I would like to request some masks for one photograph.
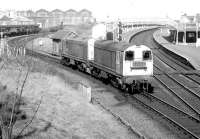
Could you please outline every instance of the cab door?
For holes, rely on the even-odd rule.
[[[135,54],[133,50],[128,50],[124,52],[124,56],[123,69],[123,74],[124,76],[128,76],[132,75],[131,72],[132,74],[132,69],[131,69],[133,61],[134,61],[134,56]]]
[[[90,60],[94,60],[94,44],[95,40],[93,39],[89,39],[88,42],[88,47],[87,52],[88,50],[87,55],[88,53],[87,59]]]
[[[120,67],[121,59],[121,52],[120,51],[116,51],[116,72],[120,74],[121,72],[121,65]]]

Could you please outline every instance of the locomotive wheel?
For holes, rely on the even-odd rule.
[[[111,84],[113,87],[120,88],[120,86],[118,82],[114,79],[112,79],[114,78],[110,79]]]
[[[126,89],[129,94],[133,94],[132,86],[131,85],[127,85],[126,88]]]
[[[154,87],[150,84],[148,84],[148,93],[153,93]]]
[[[145,91],[143,87],[144,85],[145,84],[141,83],[138,85],[138,89],[139,93],[144,92]]]
[[[75,65],[71,65],[73,70],[76,70],[77,68],[77,66]]]
[[[82,65],[80,64],[78,65],[77,66],[79,71],[83,72],[84,71]]]
[[[131,88],[132,94],[137,94],[138,92],[138,90],[135,85],[131,85]]]
[[[121,91],[126,92],[126,85],[124,84],[122,85],[120,90],[123,90]]]
[[[62,58],[60,61],[61,66],[62,65],[64,65],[64,62]]]
[[[103,78],[101,79],[104,84],[108,85],[109,83],[109,79],[107,78],[108,79]]]
[[[91,75],[97,79],[99,79],[99,74],[97,70],[93,69],[91,72]]]
[[[61,60],[61,64],[66,66],[70,66],[69,59],[62,58],[64,59]]]

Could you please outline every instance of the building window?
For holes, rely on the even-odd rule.
[[[178,42],[179,42],[183,43],[184,33],[185,32],[178,32]]]
[[[196,43],[196,32],[189,31],[187,32],[186,33],[186,43]]]

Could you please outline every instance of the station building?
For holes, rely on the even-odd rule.
[[[198,14],[195,16],[189,16],[186,14],[185,14],[181,16],[180,20],[176,21],[176,25],[172,28],[170,30],[170,38],[169,40],[177,44],[178,45],[194,45],[199,46],[200,44],[200,14]]]

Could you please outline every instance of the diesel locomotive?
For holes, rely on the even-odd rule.
[[[65,39],[61,43],[53,52],[62,57],[61,63],[70,66],[75,69],[79,69],[79,70],[87,73],[101,80],[106,84],[111,83],[113,86],[125,91],[132,93],[141,92],[146,92],[153,93],[153,86],[151,85],[151,81],[153,73],[153,54],[150,48],[144,45],[136,45],[130,44],[126,42],[115,42],[111,40],[95,40],[90,38],[78,37],[74,37]]]

